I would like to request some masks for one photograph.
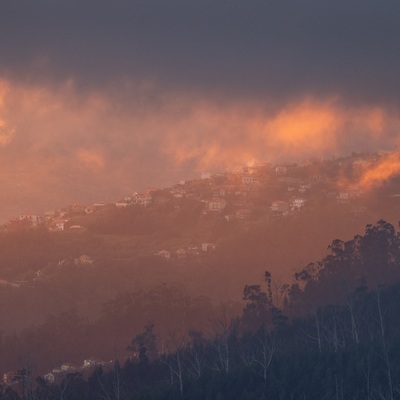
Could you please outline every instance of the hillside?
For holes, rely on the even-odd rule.
[[[74,311],[47,318],[45,322],[16,335],[4,337],[1,344],[2,360],[17,370],[5,374],[4,389],[14,399],[24,398],[27,392],[33,398],[52,398],[59,393],[68,393],[68,398],[93,399],[104,397],[151,399],[180,398],[189,400],[206,398],[231,399],[322,398],[326,399],[349,398],[359,399],[372,398],[397,399],[400,367],[398,357],[400,324],[398,316],[400,269],[400,234],[391,224],[381,220],[374,225],[368,225],[363,235],[357,235],[348,241],[334,240],[328,255],[295,274],[296,282],[276,290],[274,278],[269,271],[264,271],[264,283],[245,285],[241,311],[226,307],[215,307],[203,298],[190,298],[182,288],[162,286],[150,291],[121,295],[104,305],[102,317],[94,322],[85,321]],[[12,361],[18,354],[19,366]],[[43,374],[33,383],[37,373]]]
[[[347,240],[363,232],[366,225],[382,218],[395,224],[398,218],[400,181],[396,176],[377,182],[381,185],[370,188],[361,182],[367,173],[383,165],[387,160],[384,155],[354,155],[346,158],[326,161],[308,160],[301,165],[261,165],[257,167],[246,167],[222,174],[204,174],[201,179],[184,182],[172,187],[129,196],[112,204],[98,203],[92,206],[72,205],[43,216],[23,215],[4,227],[0,243],[0,270],[2,306],[0,310],[0,320],[6,332],[11,332],[41,321],[49,314],[59,314],[75,306],[84,317],[93,319],[98,316],[104,302],[112,299],[119,293],[149,289],[164,284],[182,284],[191,296],[205,296],[215,302],[240,301],[243,285],[248,282],[260,282],[265,268],[272,272],[277,286],[292,282],[294,274],[308,263],[326,255],[329,243],[336,238]]]

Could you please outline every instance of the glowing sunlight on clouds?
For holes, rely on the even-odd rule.
[[[86,188],[100,187],[114,197],[118,186],[121,191],[140,190],[148,186],[164,186],[186,177],[196,177],[199,170],[207,169],[220,170],[259,161],[279,162],[286,161],[297,162],[308,156],[330,157],[334,154],[346,154],[367,148],[396,147],[400,118],[393,112],[379,106],[352,108],[343,106],[338,98],[323,99],[307,97],[290,102],[279,108],[255,100],[208,98],[175,92],[171,93],[147,86],[131,83],[120,91],[79,91],[71,80],[53,87],[28,86],[0,79],[0,146],[2,153],[0,174],[14,174],[15,170],[23,171],[32,188],[48,187],[66,181],[64,197],[78,193],[73,186],[79,184],[79,193],[85,193]]]
[[[101,170],[103,169],[105,165],[105,161],[103,156],[98,152],[85,149],[79,149],[77,152],[77,158],[81,164],[85,167],[97,170]]]
[[[274,112],[270,112],[260,104],[227,102],[223,108],[210,105],[200,113],[196,111],[187,114],[174,124],[174,131],[169,133],[169,140],[165,150],[181,165],[191,160],[198,169],[227,167],[239,164],[245,164],[252,160],[265,161],[297,161],[304,157],[315,156],[329,157],[334,154],[346,154],[354,150],[358,151],[363,149],[357,147],[360,142],[365,146],[379,147],[385,141],[395,146],[396,138],[383,137],[388,126],[394,129],[400,127],[399,118],[378,107],[355,109],[344,108],[337,99],[322,100],[306,98]],[[198,126],[206,128],[199,132]],[[206,127],[203,120],[207,121]]]
[[[0,119],[0,146],[6,146],[10,144],[12,140],[15,130],[14,128],[8,126],[8,125],[5,121]]]
[[[338,129],[342,124],[342,117],[339,112],[328,104],[319,105],[310,101],[306,101],[283,110],[276,116],[266,122],[266,135],[273,140],[276,147],[285,149],[290,153],[297,152],[302,153],[310,151],[319,152],[336,148],[336,136],[338,133]]]
[[[379,186],[390,178],[400,174],[400,152],[396,152],[384,156],[378,163],[367,168],[363,174],[358,184],[363,190],[369,190],[375,187]]]

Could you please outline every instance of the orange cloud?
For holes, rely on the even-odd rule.
[[[0,79],[0,106],[1,108],[4,104],[5,97],[9,90],[10,86],[8,82]]]
[[[27,182],[35,180],[36,187],[42,187],[38,181],[45,182],[44,188],[54,186],[54,179],[68,179],[86,189],[88,181],[93,188],[111,185],[137,190],[147,186],[166,185],[202,169],[218,170],[261,161],[299,161],[305,157],[316,156],[320,157],[360,150],[359,144],[369,143],[370,148],[395,148],[398,140],[396,135],[386,135],[400,130],[400,119],[394,111],[380,106],[352,108],[343,106],[338,98],[319,99],[308,97],[275,107],[257,100],[200,98],[194,94],[159,91],[155,83],[139,84],[121,83],[120,90],[87,93],[79,90],[72,80],[53,87],[30,86],[0,79],[0,148],[2,152],[2,167],[0,174],[15,174],[16,167],[25,170]]]
[[[343,117],[340,112],[329,104],[318,104],[309,100],[306,100],[287,109],[282,110],[279,114],[266,122],[265,131],[269,138],[268,140],[273,140],[274,144],[277,148],[282,148],[282,146],[290,152],[297,151],[301,153],[308,150],[315,151],[322,151],[329,148],[334,149],[336,146],[336,136],[338,129],[342,124]]]
[[[386,126],[386,122],[388,119],[388,117],[383,109],[379,108],[375,107],[377,108],[372,108],[371,110],[367,110],[365,117],[364,116],[367,127],[374,133],[380,134],[384,133]]]
[[[187,112],[172,121],[162,121],[163,132],[168,138],[164,150],[179,166],[192,161],[198,169],[227,167],[239,164],[246,164],[255,160],[266,161],[298,160],[310,156],[329,156],[346,151],[359,151],[358,145],[367,143],[378,149],[381,143],[396,145],[397,137],[384,137],[388,129],[400,127],[400,118],[379,107],[346,108],[342,106],[337,98],[323,100],[319,99],[306,98],[290,104],[274,113],[268,111],[262,104],[249,102],[227,101],[223,106],[210,103],[206,104],[187,101]],[[352,140],[356,143],[352,149]]]
[[[0,146],[7,146],[12,140],[13,136],[15,132],[15,129],[8,127],[5,121],[1,120],[0,121]]]
[[[390,178],[400,174],[400,152],[396,152],[390,154],[386,156],[376,164],[366,169],[361,178],[358,184],[363,190],[368,190],[380,185]]]
[[[104,168],[105,164],[106,164],[104,158],[99,152],[85,149],[79,149],[76,154],[77,158],[82,165],[87,168],[98,170],[100,169],[100,170]]]

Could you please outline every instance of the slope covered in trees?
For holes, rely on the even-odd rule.
[[[296,274],[296,283],[278,287],[269,271],[265,271],[263,284],[246,284],[243,293],[243,309],[240,316],[232,318],[228,312],[211,313],[201,299],[183,299],[178,292],[165,289],[147,296],[148,309],[140,311],[150,318],[137,333],[133,333],[125,343],[128,358],[123,357],[111,365],[95,368],[88,376],[78,372],[60,374],[56,383],[49,383],[40,377],[32,386],[26,383],[34,378],[33,371],[23,371],[26,378],[14,386],[3,387],[3,398],[58,399],[187,399],[394,399],[400,398],[400,276],[400,235],[390,223],[380,220],[374,225],[367,225],[365,233],[347,241],[333,240],[329,254],[316,263],[310,264]],[[204,310],[203,318],[209,322],[209,331],[178,329],[166,340],[150,321],[157,309],[162,309],[164,303],[171,304],[181,322],[192,313],[200,318],[200,309]],[[92,325],[91,335],[107,336],[105,320],[109,319],[117,332],[127,328],[121,323],[132,315],[128,311],[144,306],[143,299],[137,295],[118,299],[108,305],[107,319]],[[89,326],[71,315],[65,317],[66,325],[58,331],[74,335],[70,328],[88,330]],[[8,337],[2,342],[11,348],[16,338]],[[62,323],[55,318],[44,330]],[[167,296],[175,297],[175,302],[165,301]],[[187,321],[186,329],[194,328],[194,324]]]

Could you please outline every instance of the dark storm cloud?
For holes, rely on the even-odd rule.
[[[270,1],[150,1],[13,1],[2,1],[0,8],[0,73],[6,76],[29,80],[57,81],[72,78],[83,88],[113,85],[121,78],[136,80],[151,79],[162,87],[196,92],[200,91],[243,96],[263,96],[282,99],[310,94],[323,96],[334,94],[353,101],[397,101],[400,87],[399,69],[400,1]]]

